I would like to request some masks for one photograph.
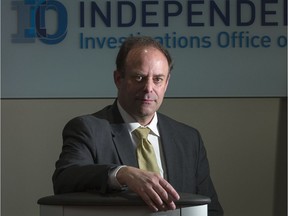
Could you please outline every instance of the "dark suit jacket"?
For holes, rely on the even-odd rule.
[[[68,122],[63,131],[63,145],[59,160],[56,163],[56,168],[53,177],[54,190],[55,194],[71,192],[97,190],[105,193],[109,191],[107,183],[108,174],[111,169],[119,165],[138,166],[135,152],[129,134],[115,102],[115,103],[94,114],[77,117]],[[194,193],[208,196],[213,201],[209,205],[209,215],[222,215],[222,210],[209,174],[209,167],[205,149],[198,131],[193,128],[172,119],[162,114],[158,113],[158,123],[161,139],[168,182],[179,192]]]

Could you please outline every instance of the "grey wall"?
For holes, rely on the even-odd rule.
[[[286,159],[287,153],[286,100],[277,98],[217,98],[213,99],[207,98],[205,99],[166,99],[161,109],[162,112],[199,129],[203,137],[207,149],[211,167],[211,174],[221,202],[225,210],[227,216],[286,216],[286,178],[287,168]],[[2,193],[2,216],[39,216],[39,208],[36,203],[38,198],[53,194],[51,179],[54,168],[54,164],[58,157],[61,147],[61,131],[65,123],[74,116],[93,112],[112,102],[112,99],[59,99],[55,100],[2,100],[1,131]]]

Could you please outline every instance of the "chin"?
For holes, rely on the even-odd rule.
[[[144,109],[146,110],[141,110],[139,113],[142,117],[154,115],[155,111],[156,112],[153,108],[153,110],[150,110]]]

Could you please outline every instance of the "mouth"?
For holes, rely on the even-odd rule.
[[[144,101],[151,102],[155,100],[151,99],[142,99],[142,101]]]
[[[149,104],[153,102],[155,100],[145,99],[140,99],[141,102],[145,104]]]
[[[149,104],[155,101],[154,100],[154,99],[140,98],[137,99],[137,100],[145,104]]]
[[[143,104],[148,104],[148,105],[155,102],[156,100],[156,96],[154,95],[144,94],[142,95],[138,95],[136,96],[136,100]]]

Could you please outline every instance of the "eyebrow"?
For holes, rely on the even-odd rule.
[[[135,73],[135,75],[148,76],[142,72],[143,71],[134,71]],[[161,76],[165,77],[165,74],[161,73],[157,74],[154,74],[152,75],[153,77],[158,76],[158,77]]]

